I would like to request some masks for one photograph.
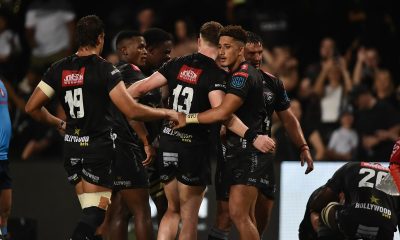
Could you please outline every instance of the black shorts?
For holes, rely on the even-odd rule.
[[[360,238],[382,240],[386,240],[393,239],[394,235],[394,231],[396,231],[396,225],[387,217],[383,216],[383,214],[389,212],[388,209],[382,208],[381,211],[376,211],[359,208],[354,207],[357,205],[350,205],[344,206],[339,204],[336,208],[337,213],[336,216],[339,228],[344,235],[351,238]],[[393,210],[390,214],[396,214]],[[392,220],[396,216],[391,216]]]
[[[159,164],[157,163],[157,159],[155,159],[152,164],[148,167],[146,169],[149,177],[150,191],[150,196],[154,199],[158,198],[160,196],[164,195],[164,185],[161,179],[160,175]],[[160,153],[161,154],[158,149],[156,149],[157,157]]]
[[[12,181],[12,180],[9,173],[9,161],[7,160],[0,160],[0,190],[11,189]]]
[[[266,154],[259,152],[255,151],[251,151],[247,149],[242,149],[236,146],[237,147],[228,146],[226,157],[227,159],[227,167],[231,185],[243,184],[244,185],[254,186],[258,188],[260,192],[268,198],[274,199],[275,195],[276,188],[274,170],[274,156],[271,152]]]
[[[225,145],[221,144],[220,143],[218,147],[217,145],[216,154],[217,162],[216,166],[215,179],[215,184],[216,200],[219,201],[227,201],[229,200],[230,180],[229,175],[227,169],[227,164],[225,156],[226,150],[226,149]]]
[[[161,180],[165,183],[170,181],[175,178],[180,182],[192,186],[203,186],[211,184],[211,172],[209,148],[209,143],[198,144],[184,143],[170,140],[168,136],[161,136],[160,143],[159,153],[157,157],[160,171]]]
[[[121,141],[117,139],[116,142],[116,147],[115,162],[113,166],[114,183],[113,188],[116,191],[124,189],[139,188],[149,188],[149,182],[147,173],[142,163],[144,159],[143,151],[139,147],[126,142]]]
[[[110,136],[103,136],[92,140],[92,139],[84,143],[74,142],[64,142],[64,167],[68,176],[68,180],[71,184],[75,185],[83,179],[88,182],[102,187],[112,188],[113,184],[112,165],[115,159],[115,146]]]

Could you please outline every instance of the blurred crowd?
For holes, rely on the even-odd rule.
[[[160,27],[170,32],[175,39],[171,58],[197,51],[197,28],[206,20],[215,20],[224,24],[239,24],[248,30],[258,33],[264,40],[263,64],[262,69],[278,77],[283,81],[291,101],[291,106],[301,124],[315,160],[372,161],[388,161],[393,144],[400,133],[400,74],[399,27],[399,16],[394,13],[394,1],[335,1],[331,0],[311,1],[301,0],[294,3],[272,1],[238,0],[215,1],[207,0],[198,2],[197,6],[190,1],[175,0],[171,1],[103,1],[97,4],[79,1],[45,0],[22,1],[14,0],[1,0],[0,5],[0,73],[7,86],[10,97],[13,127],[13,136],[10,149],[11,158],[24,159],[56,155],[61,151],[62,137],[57,131],[34,121],[23,112],[25,103],[44,73],[51,63],[75,52],[74,33],[74,22],[82,16],[90,14],[98,14],[106,24],[106,45],[102,56],[113,63],[119,62],[114,50],[114,39],[119,30],[134,29],[142,32],[151,27]],[[276,120],[273,125],[273,136],[278,144],[276,152],[277,160],[298,160],[299,151],[290,141],[282,125]],[[55,99],[47,108],[62,118],[64,114]],[[187,9],[183,14],[181,9]]]

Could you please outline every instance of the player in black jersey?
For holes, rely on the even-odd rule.
[[[168,209],[161,222],[158,237],[162,239],[174,239],[177,233],[179,220],[182,219],[182,229],[180,233],[180,239],[195,239],[197,226],[198,212],[205,190],[205,186],[211,183],[210,175],[209,140],[210,125],[189,126],[178,131],[173,130],[170,125],[164,125],[160,140],[160,153],[158,157],[161,171],[161,177],[165,184],[165,190],[168,201]],[[200,28],[199,52],[169,61],[149,78],[140,82],[129,89],[133,96],[139,96],[153,89],[168,84],[169,94],[169,107],[185,113],[202,111],[219,105],[223,98],[225,87],[225,72],[216,65],[215,60],[218,54],[217,44],[219,30],[223,27],[217,22],[207,22]],[[236,118],[230,127],[243,135],[247,128]],[[262,147],[265,142],[265,137],[259,137]]]
[[[317,233],[320,221],[320,213],[318,212],[312,211],[310,207],[312,202],[320,192],[324,189],[325,185],[316,189],[310,196],[307,202],[304,217],[302,221],[299,226],[299,240],[318,240]],[[328,235],[332,237],[336,237],[337,240],[339,240],[343,239],[343,237],[336,233],[326,228],[324,230],[324,235],[326,236]],[[334,200],[337,202],[344,202],[343,193],[340,193],[337,199]]]
[[[107,213],[107,217],[104,226],[103,238],[106,234],[106,239],[127,239],[127,234],[129,219],[134,214],[135,231],[137,239],[153,239],[153,231],[150,212],[148,186],[148,177],[144,167],[150,164],[154,156],[154,152],[148,141],[148,134],[143,123],[132,120],[128,122],[123,114],[113,105],[112,110],[114,120],[113,123],[113,131],[117,134],[116,145],[116,157],[114,165],[114,181],[113,192],[111,200],[111,205]],[[146,44],[143,36],[139,32],[133,31],[122,31],[117,35],[116,42],[116,46],[120,61],[117,66],[127,87],[136,81],[145,78],[139,68],[144,66],[147,57]],[[143,156],[143,144],[146,153],[146,157]],[[131,126],[136,131],[132,131]]]
[[[173,120],[178,117],[173,111],[166,109],[153,109],[137,103],[129,96],[121,77],[120,71],[99,56],[104,44],[104,29],[102,21],[96,16],[92,15],[81,18],[78,22],[76,29],[76,37],[79,47],[77,53],[63,59],[53,64],[44,75],[43,79],[33,93],[25,107],[27,112],[36,119],[65,130],[64,145],[64,153],[65,167],[68,175],[68,179],[74,186],[82,207],[82,215],[72,235],[72,240],[81,240],[94,239],[96,229],[103,221],[111,197],[112,175],[111,167],[115,152],[117,134],[112,131],[112,117],[109,106],[114,103],[117,107],[127,118],[146,121],[164,118]],[[58,97],[67,115],[67,123],[50,114],[44,106],[54,94]]]
[[[230,79],[228,86],[227,94],[220,106],[199,114],[190,114],[185,117],[180,116],[180,125],[176,127],[184,126],[188,123],[211,123],[228,119],[235,113],[249,128],[244,135],[244,139],[228,131],[227,136],[227,153],[226,153],[228,173],[231,179],[231,183],[229,199],[229,211],[232,219],[239,231],[241,239],[260,239],[255,223],[254,209],[257,198],[258,192],[268,187],[269,181],[269,176],[266,176],[269,166],[269,160],[273,157],[272,153],[274,146],[272,143],[264,152],[260,152],[251,145],[256,143],[258,134],[269,133],[270,129],[266,128],[266,125],[272,106],[267,106],[271,103],[264,101],[263,78],[260,72],[245,60],[244,55],[244,48],[247,41],[246,32],[239,26],[227,26],[221,32],[219,40],[220,49],[219,54],[222,66],[227,66],[230,71]],[[313,163],[308,151],[301,155],[302,166],[306,160],[308,165],[306,173],[310,172],[313,168]],[[301,143],[305,143],[304,137]],[[280,106],[278,102],[276,106]]]
[[[311,211],[320,212],[321,225],[318,231],[318,239],[340,239],[337,237],[325,236],[323,229],[327,228],[341,235],[346,239],[351,239],[386,240],[393,239],[394,233],[398,224],[399,204],[399,196],[393,196],[375,188],[385,176],[389,174],[389,169],[377,163],[357,162],[351,162],[344,165],[336,171],[332,178],[327,182],[325,186],[311,203]],[[340,192],[344,192],[345,204],[340,204],[336,202]]]
[[[171,59],[170,55],[173,47],[172,38],[171,34],[159,28],[151,28],[142,33],[146,41],[146,49],[148,53],[145,65],[141,69],[146,76],[149,76],[159,69],[163,64]],[[165,194],[163,184],[161,180],[158,165],[156,161],[152,161],[154,162],[147,168],[149,176],[150,186],[150,195],[157,209],[157,216],[158,224],[160,223],[163,216],[167,209],[168,203]],[[151,106],[160,107],[167,104],[163,103],[163,99],[168,98],[168,89],[166,88],[156,89],[145,95],[143,101],[148,101]],[[162,129],[162,121],[145,122],[153,147],[158,148],[159,136]],[[158,94],[151,94],[156,93]]]
[[[290,110],[290,102],[283,85],[282,81],[271,75],[260,70],[263,49],[262,40],[257,34],[247,31],[247,42],[244,51],[244,56],[247,61],[261,73],[263,80],[263,94],[265,106],[265,113],[261,132],[271,136],[272,118],[273,111],[277,111],[278,116],[290,133],[295,145],[302,146],[302,150],[301,154],[305,155],[305,158],[310,158],[308,146],[306,147],[302,131],[298,121]],[[264,187],[260,190],[257,198],[255,216],[256,214],[257,229],[261,237],[266,228],[271,214],[274,201],[276,185],[275,185],[274,162],[274,158],[267,158],[268,166],[264,177],[267,181]],[[220,206],[217,212],[218,215],[216,224],[211,233],[209,239],[227,239],[229,233],[230,225],[228,207],[228,197],[220,197],[217,200],[219,201],[218,206]],[[227,170],[225,166],[224,168],[218,168],[220,177],[216,184],[221,193],[229,195],[229,180],[225,175]]]

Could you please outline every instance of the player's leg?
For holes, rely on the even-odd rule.
[[[153,201],[156,207],[157,211],[157,221],[159,225],[160,223],[162,218],[167,210],[168,206],[168,201],[165,194],[164,190],[162,190],[163,191],[159,194],[155,194],[151,195]],[[161,188],[163,189],[163,187]]]
[[[180,234],[178,239],[193,239],[193,240],[197,239],[197,233],[198,215],[199,209],[205,193],[206,187],[204,186],[189,186],[182,183],[178,182],[178,187],[180,206],[180,214],[182,221],[182,226]]]
[[[11,178],[9,174],[9,164],[8,160],[3,160],[5,161],[0,161],[0,236],[6,237],[8,233],[7,225],[8,219],[10,215],[12,202],[12,197]]]
[[[229,204],[229,210],[231,218],[239,232],[241,240],[256,240],[260,239],[255,223],[253,222],[251,214],[254,209],[258,193],[258,189],[254,186],[240,185],[232,185],[230,189]]]
[[[12,191],[9,187],[9,189],[0,189],[0,228],[1,232],[0,236],[2,235],[3,237],[7,236],[8,232],[7,225],[8,219],[10,215],[11,210],[12,196]]]
[[[108,209],[106,213],[106,218],[102,225],[102,233],[103,239],[108,240],[126,240],[128,237],[128,226],[130,217],[132,216],[128,208],[122,198],[120,191],[116,191],[118,192],[113,192],[111,199],[111,204]]]
[[[175,178],[164,185],[164,189],[168,202],[168,207],[161,221],[159,228],[157,240],[175,240],[178,230],[180,219],[180,207],[179,200],[178,183]]]
[[[154,239],[152,223],[151,218],[151,214],[149,202],[149,194],[147,188],[137,188],[135,189],[125,189],[120,191],[122,197],[130,212],[133,214],[135,227],[136,239],[141,240],[149,240]]]
[[[210,231],[208,236],[208,240],[227,240],[229,236],[230,230],[232,224],[229,213],[229,202],[227,201],[221,200],[217,200],[217,214],[215,224]]]
[[[275,201],[267,197],[261,193],[259,193],[257,199],[256,203],[255,212],[257,227],[260,237],[262,236],[265,229],[266,229],[269,222],[274,202]]]

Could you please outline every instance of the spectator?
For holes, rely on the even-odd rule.
[[[358,51],[356,64],[355,65],[353,73],[353,80],[355,85],[364,84],[368,86],[368,87],[372,87],[375,72],[379,69],[380,59],[379,53],[378,53],[377,49],[373,48],[367,48],[361,47]]]
[[[339,115],[341,109],[347,101],[347,97],[353,86],[351,78],[346,66],[346,64],[343,58],[330,59],[323,62],[321,71],[318,76],[314,85],[313,90],[316,95],[320,97],[321,101],[321,121],[322,125],[321,132],[325,143],[327,143],[332,131],[338,127]]]
[[[115,52],[109,52],[111,53],[107,54],[105,59],[109,62],[113,64],[114,65],[115,65],[120,61],[119,58],[118,54]]]
[[[156,21],[154,9],[150,7],[144,7],[138,11],[137,16],[138,31],[141,33],[143,33],[148,29],[155,26]]]
[[[356,129],[360,137],[360,143],[359,152],[361,159],[373,161],[377,161],[380,159],[389,159],[393,144],[399,136],[400,124],[400,115],[397,109],[393,108],[390,104],[384,101],[378,100],[373,96],[371,90],[364,85],[359,85],[353,92],[355,101],[358,111],[356,114],[355,123]]]
[[[186,20],[180,19],[175,22],[174,28],[175,30],[175,43],[171,53],[172,57],[178,57],[193,53],[197,51],[197,40],[193,33],[191,24]]]
[[[309,65],[306,69],[305,77],[309,78],[313,84],[318,75],[321,72],[323,64],[329,60],[331,60],[338,55],[338,52],[336,48],[336,44],[335,40],[329,37],[326,37],[321,40],[319,54],[320,54],[320,58],[318,62]]]
[[[390,71],[385,69],[380,69],[375,72],[374,77],[374,94],[377,98],[379,100],[386,101],[394,107],[398,109],[399,109],[399,103],[396,98],[395,89],[392,77]]]
[[[30,61],[30,72],[36,73],[36,72],[40,73],[39,76],[50,66],[50,64],[66,56],[72,52],[73,48],[73,40],[75,14],[71,9],[68,2],[64,0],[36,0],[31,3],[26,13],[25,26],[27,39],[29,44],[32,49],[32,55]]]
[[[341,127],[337,129],[333,132],[329,141],[327,152],[326,152],[328,160],[337,160],[350,161],[351,159],[355,159],[355,153],[357,149],[358,143],[358,136],[355,130],[352,129],[352,125],[354,120],[352,109],[349,107],[344,109],[340,117]]]
[[[6,79],[13,80],[15,77],[15,73],[16,69],[15,64],[18,56],[21,50],[20,40],[18,34],[8,27],[8,16],[4,12],[0,12],[0,72]]]
[[[279,161],[294,161],[298,159],[298,150],[296,146],[292,143],[284,128],[282,124],[277,125],[273,135],[277,142],[276,159]],[[321,137],[317,129],[310,132],[308,129],[304,129],[304,136],[306,140],[310,143],[311,147],[311,153],[314,159],[319,160],[323,160],[325,153],[325,146],[322,141]],[[298,120],[302,119],[302,109],[299,101],[295,99],[291,99],[291,109],[293,113]]]

